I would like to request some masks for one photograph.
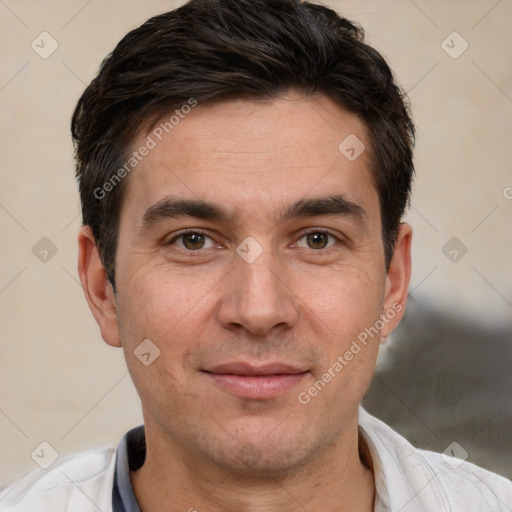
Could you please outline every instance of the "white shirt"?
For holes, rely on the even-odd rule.
[[[360,408],[359,422],[361,435],[368,446],[373,462],[376,491],[375,512],[512,512],[512,482],[504,478],[469,463],[443,455],[415,448],[401,436],[379,420]],[[115,449],[100,449],[65,458],[47,470],[34,472],[0,493],[0,512],[112,512],[112,495],[116,458]]]

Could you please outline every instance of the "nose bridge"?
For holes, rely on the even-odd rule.
[[[278,259],[272,250],[262,251],[255,259],[237,256],[231,275],[230,281],[222,303],[220,319],[224,326],[242,326],[253,334],[258,335],[264,335],[277,326],[291,326],[296,322],[297,314],[292,295],[290,291],[283,282],[284,269],[282,269]]]
[[[238,263],[240,279],[240,285],[241,299],[248,301],[258,301],[263,300],[260,304],[260,309],[265,304],[272,305],[280,301],[280,297],[283,291],[282,288],[283,284],[278,277],[279,273],[279,269],[271,252],[268,251],[260,255],[258,259],[251,263],[240,261]]]

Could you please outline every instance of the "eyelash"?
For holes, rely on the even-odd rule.
[[[184,230],[175,235],[167,244],[168,245],[174,245],[176,241],[185,236],[191,234],[198,234],[210,239],[210,240],[214,241],[212,237],[207,233],[204,231],[200,229],[195,229],[191,228],[191,229]],[[188,252],[200,252],[200,250],[196,251],[194,251],[180,248],[178,249],[184,250]]]
[[[324,252],[330,249],[335,245],[342,243],[342,240],[340,236],[334,234],[328,230],[324,229],[317,228],[313,228],[301,234],[301,235],[293,245],[297,245],[299,241],[311,234],[322,234],[326,235],[332,239],[334,239],[336,243],[326,248],[319,249],[303,248],[301,249],[309,249],[315,252]]]
[[[298,239],[294,242],[293,246],[296,246],[299,241],[311,234],[324,234],[334,239],[337,243],[333,244],[335,245],[343,243],[342,238],[338,235],[336,235],[329,231],[324,228],[314,228],[302,233]],[[187,235],[192,234],[198,234],[203,236],[209,239],[217,245],[218,245],[210,235],[206,232],[200,229],[195,229],[191,228],[180,232],[173,237],[166,245],[174,245],[176,241]],[[178,249],[188,252],[192,253],[197,252],[201,252],[203,249],[193,250],[180,248]],[[309,249],[315,252],[326,251],[334,246],[331,246],[324,249]],[[303,247],[300,249],[308,249]]]

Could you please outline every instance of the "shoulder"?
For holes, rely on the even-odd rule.
[[[360,425],[378,473],[381,486],[381,493],[386,495],[382,500],[391,504],[393,510],[400,510],[404,512],[436,510],[440,512],[510,512],[512,501],[512,481],[463,460],[447,455],[419,449],[415,447],[399,434],[382,422],[360,408]],[[456,444],[452,453],[458,452]]]
[[[471,505],[476,510],[509,511],[512,503],[512,482],[501,476],[464,460],[443,454],[423,450],[415,449],[426,466],[430,468],[455,510]],[[488,509],[481,508],[484,504]]]
[[[101,510],[107,512],[111,510],[112,494],[115,460],[115,449],[102,449],[89,451],[63,458],[48,469],[35,471],[27,475],[16,483],[0,492],[0,512],[25,512],[30,509],[42,512],[55,512],[69,510],[76,512],[85,512]]]

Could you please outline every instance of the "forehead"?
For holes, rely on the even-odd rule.
[[[249,208],[274,209],[309,196],[341,194],[358,201],[364,196],[368,208],[378,208],[378,198],[370,170],[369,138],[364,123],[356,116],[346,111],[324,96],[307,100],[293,93],[279,100],[236,100],[196,106],[173,115],[164,116],[149,133],[140,134],[132,144],[131,151],[136,151],[144,146],[151,147],[131,173],[125,194],[124,205],[142,215],[144,210],[167,195],[201,199],[223,204],[228,208],[240,213]]]

